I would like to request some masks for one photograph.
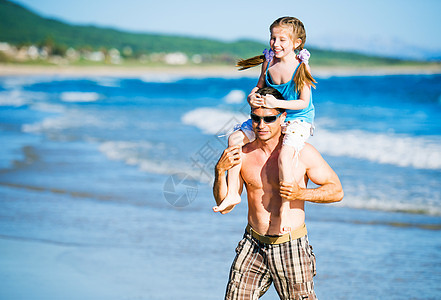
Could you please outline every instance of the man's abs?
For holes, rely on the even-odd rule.
[[[263,235],[280,235],[289,230],[295,229],[304,224],[305,219],[304,206],[304,201],[294,201],[289,203],[289,208],[284,208],[282,211],[282,203],[280,198],[276,197],[268,201],[253,201],[249,194],[248,205],[249,206],[248,213],[248,223],[255,231]]]

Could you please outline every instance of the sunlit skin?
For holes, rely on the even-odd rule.
[[[253,122],[253,128],[256,135],[256,140],[263,141],[261,142],[271,141],[271,145],[275,147],[279,142],[279,138],[275,139],[274,140],[274,136],[281,136],[281,125],[284,121],[286,114],[287,113],[283,113],[275,122],[267,124],[262,119],[259,123]],[[241,201],[236,201],[232,198],[225,198],[219,206],[215,206],[213,209],[214,212],[220,212],[224,214],[228,212],[236,205]],[[271,116],[276,115],[280,112],[274,109],[268,109],[258,108],[253,110],[253,113],[259,116]],[[234,158],[237,162],[237,156],[241,157],[240,156],[241,152],[236,150],[233,151],[238,155]],[[243,186],[243,182],[239,182],[239,186]],[[244,151],[246,149],[249,144],[244,147]],[[244,160],[242,160],[236,164],[238,164]],[[278,178],[278,176],[275,177]]]
[[[264,61],[257,86],[253,89],[247,99],[252,108],[264,107],[269,108],[280,108],[294,110],[300,110],[308,107],[311,96],[311,85],[305,84],[299,93],[297,99],[277,99],[272,95],[261,95],[255,92],[265,86],[265,74],[268,66],[268,72],[274,84],[278,85],[287,83],[292,79],[295,72],[300,63],[294,50],[299,47],[302,43],[301,39],[292,36],[292,29],[285,26],[275,26],[271,28],[270,47],[274,52],[274,56],[270,63]],[[292,184],[294,180],[292,169],[293,158],[297,152],[291,145],[282,147],[279,156],[279,177],[280,181],[287,182]],[[228,192],[224,204],[230,206],[237,205],[241,200],[239,193],[240,180],[239,177],[239,171],[241,167],[240,160],[232,169],[228,171]],[[244,145],[250,141],[242,131],[235,131],[229,138],[229,146],[238,145]],[[290,205],[289,200],[284,198],[284,204],[281,208],[281,214],[289,210]],[[216,206],[213,211],[218,212],[223,210]]]
[[[303,224],[305,219],[304,206],[305,201],[324,203],[340,201],[343,196],[343,191],[338,177],[314,147],[307,144],[301,152],[299,164],[294,169],[294,183],[279,182],[278,177],[279,170],[278,165],[278,158],[281,147],[281,124],[284,120],[286,114],[282,114],[275,122],[267,124],[262,119],[259,123],[253,122],[253,128],[256,135],[256,140],[245,145],[240,153],[238,146],[233,146],[226,149],[216,165],[216,176],[213,191],[217,205],[213,210],[224,214],[230,212],[236,204],[226,203],[227,186],[225,171],[241,162],[240,177],[240,191],[245,184],[248,198],[248,222],[258,233],[278,235],[284,233],[284,228],[296,228]],[[258,108],[252,111],[259,116],[270,116],[277,115],[278,111],[274,109]],[[289,201],[289,206],[282,219],[281,209],[282,205],[282,196]],[[320,187],[313,189],[305,188],[309,179]]]
[[[274,57],[268,67],[268,71],[273,83],[278,85],[288,83],[293,77],[294,73],[300,62],[298,60],[294,50],[301,45],[302,40],[297,38],[293,38],[289,28],[282,26],[277,26],[272,28],[271,33],[270,44],[271,48],[274,52]],[[311,89],[310,85],[305,84],[299,94],[297,99],[280,100],[271,95],[262,96],[252,92],[249,98],[250,106],[263,106],[269,108],[279,108],[296,110],[300,110],[308,107],[311,95]],[[283,146],[280,152],[279,159],[279,177],[281,181],[292,183],[295,179],[292,172],[292,161],[295,154],[295,148],[288,146]],[[268,62],[265,62],[262,67],[261,75],[258,82],[257,87],[265,85],[265,74]],[[289,199],[281,198],[285,201],[281,209],[282,218],[285,218],[284,213],[289,211]],[[287,227],[287,231],[291,228]]]

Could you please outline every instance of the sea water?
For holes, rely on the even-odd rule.
[[[211,193],[214,165],[226,145],[226,136],[236,124],[248,119],[249,109],[245,98],[256,82],[255,78],[148,77],[120,78],[115,77],[7,76],[0,79],[0,299],[222,299],[236,245],[243,233],[246,223],[246,198],[228,215],[218,215],[211,211],[214,201]],[[306,209],[309,238],[317,257],[316,291],[319,299],[440,299],[441,293],[441,75],[397,75],[389,76],[319,77],[313,96],[316,109],[315,132],[309,142],[317,148],[341,179],[346,195],[341,203],[327,205],[307,204]],[[263,298],[278,298],[273,287]]]

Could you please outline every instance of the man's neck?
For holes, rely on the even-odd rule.
[[[276,148],[282,144],[282,135],[277,136],[279,137],[274,137],[270,139],[265,141],[258,139],[256,139],[257,144],[258,148],[262,149],[267,155],[270,155]]]

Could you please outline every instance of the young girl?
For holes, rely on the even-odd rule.
[[[314,117],[314,107],[312,101],[311,86],[315,87],[316,80],[311,75],[308,63],[310,53],[304,48],[306,35],[303,23],[295,17],[282,17],[273,22],[270,27],[270,50],[265,50],[263,55],[239,61],[237,65],[242,70],[262,64],[262,70],[257,85],[251,92],[247,99],[251,107],[281,108],[286,109],[287,115],[283,130],[284,135],[282,147],[279,156],[279,182],[293,183],[293,157],[297,164],[300,151],[311,134]],[[228,194],[219,207],[214,207],[214,211],[222,211],[226,208],[239,203],[241,199],[239,193],[239,181],[240,163],[228,171]],[[245,144],[255,139],[251,119],[242,124],[239,130],[229,136],[229,146],[240,144]],[[265,86],[269,86],[279,90],[285,100],[280,100],[271,95],[261,96],[255,92]],[[283,209],[289,204],[285,198]]]

